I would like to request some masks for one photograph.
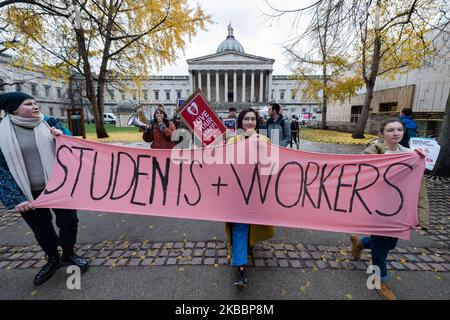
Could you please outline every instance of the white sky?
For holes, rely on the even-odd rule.
[[[173,65],[163,67],[159,75],[188,75],[188,66],[185,60],[215,53],[219,44],[227,37],[227,26],[231,22],[234,32],[235,39],[243,45],[245,53],[275,59],[274,70],[275,75],[291,74],[287,64],[287,60],[283,53],[282,43],[288,39],[291,32],[290,23],[287,18],[269,21],[267,17],[264,17],[262,12],[270,12],[270,9],[264,0],[191,0],[192,5],[199,4],[207,14],[212,16],[213,23],[207,25],[207,31],[199,31],[192,41],[187,43],[184,54],[180,51],[178,61]],[[268,0],[272,6],[281,9],[290,9],[302,7],[313,2],[306,0]]]

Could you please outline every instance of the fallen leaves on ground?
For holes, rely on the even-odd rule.
[[[310,129],[302,129],[300,132],[300,138],[310,141],[324,143],[345,144],[349,144],[356,145],[361,144],[365,145],[373,139],[377,138],[377,136],[369,134],[365,134],[366,139],[354,139],[351,137],[352,133],[342,132],[330,130]]]

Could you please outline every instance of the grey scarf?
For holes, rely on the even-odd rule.
[[[22,154],[13,126],[13,124],[26,128],[33,129],[40,157],[42,164],[46,182],[48,181],[55,158],[54,139],[50,131],[50,128],[47,123],[43,121],[44,117],[41,113],[40,119],[25,118],[9,114],[0,122],[0,148],[6,160],[9,169],[13,177],[18,185],[29,201],[35,200],[32,195],[30,183]]]

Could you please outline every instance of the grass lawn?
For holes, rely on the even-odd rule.
[[[379,136],[369,134],[365,134],[366,139],[354,139],[351,137],[352,133],[343,132],[328,130],[324,130],[308,128],[300,128],[300,138],[311,141],[316,142],[326,143],[345,144],[366,144],[373,139]]]
[[[366,134],[366,139],[355,139],[351,138],[351,133],[335,131],[306,128],[301,128],[300,133],[300,138],[314,142],[344,144],[366,144],[371,140],[378,136]],[[113,124],[106,124],[105,127],[110,138],[98,139],[96,136],[94,124],[86,124],[86,131],[87,139],[102,142],[138,142],[142,141],[142,131],[141,133],[137,127],[131,127],[118,128]]]
[[[142,141],[142,132],[140,132],[138,128],[134,127],[127,127],[119,128],[114,125],[116,124],[105,124],[106,131],[108,132],[109,138],[98,139],[96,135],[95,128],[95,124],[86,124],[86,139],[91,140],[102,142],[137,142]]]

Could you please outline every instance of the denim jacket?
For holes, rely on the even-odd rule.
[[[9,169],[5,158],[0,148],[0,202],[8,209],[12,209],[19,204],[28,200],[14,179]],[[66,135],[71,135],[70,131],[63,126],[57,119],[45,116],[44,119],[50,127],[54,127],[62,131]]]

